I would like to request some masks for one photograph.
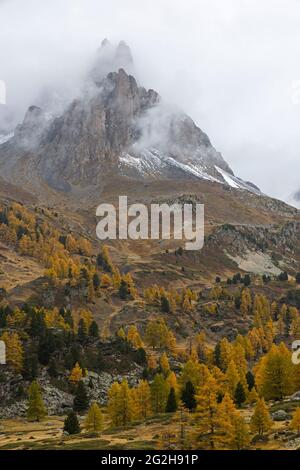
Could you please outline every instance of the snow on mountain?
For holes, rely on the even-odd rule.
[[[6,142],[10,140],[14,135],[14,132],[12,132],[8,134],[0,134],[0,145],[1,145]]]

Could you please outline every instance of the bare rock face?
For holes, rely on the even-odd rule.
[[[232,171],[219,152],[215,150],[206,134],[191,119],[178,109],[164,102],[154,90],[148,90],[138,85],[133,75],[134,68],[131,51],[123,40],[116,48],[105,39],[97,53],[95,64],[86,80],[82,96],[72,102],[59,117],[51,118],[40,108],[34,106],[30,107],[22,124],[16,128],[14,137],[0,147],[0,169],[5,178],[17,181],[28,181],[33,185],[35,180],[44,181],[54,189],[67,192],[75,188],[101,184],[109,174],[139,179],[163,179],[167,178],[202,179],[231,185],[234,187],[258,193],[258,188],[235,177]]]

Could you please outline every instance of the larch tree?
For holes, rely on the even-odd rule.
[[[69,377],[69,381],[74,384],[76,384],[81,381],[81,380],[83,377],[83,372],[78,362],[77,361],[74,367],[75,368],[73,368]]]
[[[272,420],[265,402],[263,398],[259,398],[257,402],[253,415],[252,414],[250,425],[252,432],[257,433],[261,438],[272,426]]]
[[[126,380],[124,379],[121,384],[116,383],[112,384],[109,394],[108,410],[113,426],[124,426],[129,423],[134,419],[136,412],[133,396]]]
[[[28,403],[27,416],[28,420],[33,421],[39,421],[45,417],[47,413],[42,396],[40,388],[37,382],[33,381],[30,386],[28,390]]]
[[[102,412],[100,408],[96,402],[94,402],[89,409],[85,420],[85,428],[89,431],[100,432],[103,428],[103,416]]]
[[[217,400],[218,387],[215,379],[209,378],[206,384],[202,387],[200,387],[198,395],[196,395],[196,401],[197,403],[195,419],[195,442],[197,447],[200,445],[208,448],[212,450],[219,448],[224,448],[228,439],[228,434],[229,424],[226,416],[219,407]]]
[[[296,430],[298,435],[300,435],[300,407],[297,407],[293,414],[292,419],[290,424],[290,428],[293,430]]]
[[[255,376],[259,391],[267,400],[274,399],[282,399],[286,396],[292,393],[294,381],[293,372],[293,365],[291,359],[291,354],[282,342],[279,346],[273,345],[268,353],[260,359],[259,363],[255,368]]]
[[[170,372],[170,370],[169,361],[166,353],[165,352],[161,355],[160,360],[160,365],[161,369],[165,376]]]
[[[7,364],[13,368],[15,372],[19,372],[23,369],[24,356],[24,352],[21,340],[20,339],[18,333],[15,332],[9,333],[6,330],[0,338],[5,343],[6,349],[6,360]]]
[[[153,381],[151,385],[152,408],[155,414],[156,413],[161,413],[165,411],[166,404],[169,392],[169,388],[162,374],[156,374]]]
[[[152,414],[151,395],[151,390],[149,384],[146,380],[141,380],[136,388],[136,392],[135,394],[137,413],[138,417],[144,420]]]
[[[226,371],[226,380],[229,393],[232,398],[234,397],[234,394],[237,386],[240,380],[240,377],[236,366],[232,359],[231,360]]]

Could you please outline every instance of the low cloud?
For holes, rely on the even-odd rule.
[[[298,153],[300,146],[300,134],[298,128],[300,119],[300,102],[295,101],[294,84],[300,80],[300,64],[298,59],[300,51],[300,1],[267,0],[263,2],[256,0],[191,0],[187,3],[182,0],[164,0],[154,3],[147,0],[141,2],[137,0],[101,2],[97,0],[53,0],[47,3],[36,0],[1,0],[0,5],[0,80],[6,81],[7,105],[0,105],[0,130],[7,131],[22,119],[28,106],[45,104],[58,114],[70,100],[81,94],[82,83],[93,63],[102,39],[106,37],[115,43],[124,38],[132,49],[139,83],[148,88],[155,88],[167,102],[174,103],[192,117],[202,130],[208,134],[213,144],[223,155],[238,176],[254,182],[266,193],[285,199],[298,190],[300,185],[299,179],[300,161]]]

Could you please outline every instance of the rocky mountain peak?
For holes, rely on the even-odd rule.
[[[6,175],[14,174],[14,178],[24,170],[21,164],[20,171],[15,169],[22,158],[21,149],[33,152],[30,156],[30,179],[33,172],[56,189],[66,191],[79,186],[98,185],[110,174],[138,179],[203,179],[258,193],[258,189],[234,176],[232,171],[221,155],[212,145],[208,136],[195,124],[193,120],[176,107],[165,102],[154,89],[147,90],[139,84],[132,73],[133,63],[131,51],[123,40],[116,47],[105,39],[97,52],[95,63],[88,77],[82,95],[76,99],[57,118],[50,118],[48,114],[39,107],[31,106],[26,113],[23,123],[17,127],[14,138],[0,147],[0,166]]]

